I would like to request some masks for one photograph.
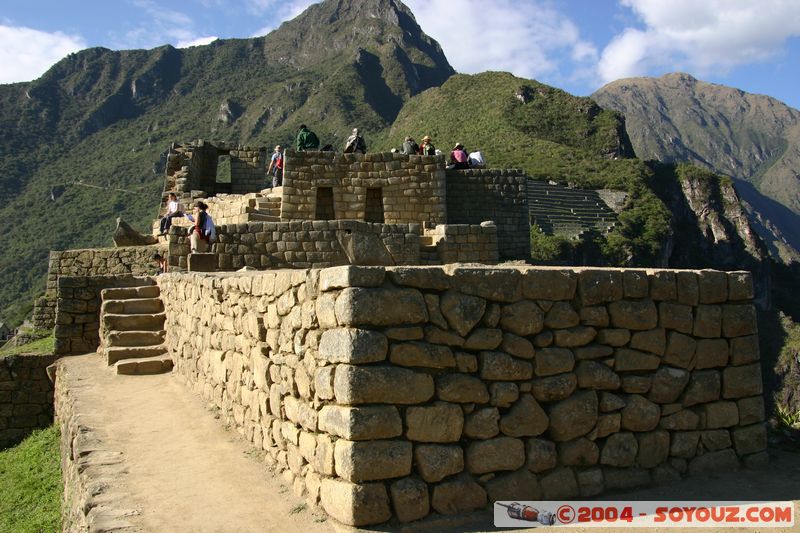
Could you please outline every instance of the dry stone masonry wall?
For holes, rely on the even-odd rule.
[[[330,219],[347,219],[366,220],[368,189],[379,189],[381,193],[375,197],[382,199],[383,220],[369,220],[373,222],[400,223],[446,223],[444,162],[442,156],[409,156],[397,153],[339,154],[332,152],[295,152],[287,149],[281,216],[282,220],[311,220],[323,217],[317,216],[320,211],[321,188],[331,188],[333,215]]]
[[[0,450],[18,443],[33,430],[48,426],[53,421],[53,385],[47,375],[46,368],[55,361],[56,356],[28,355],[16,355],[0,358]]]
[[[446,176],[447,214],[449,223],[458,224],[480,224],[485,221],[493,220],[497,228],[498,241],[501,259],[530,259],[529,213],[528,208],[527,187],[529,178],[520,170],[468,169],[470,170],[448,170]]]
[[[60,276],[57,283],[57,310],[54,329],[55,343],[54,352],[60,355],[79,354],[95,351],[99,345],[101,290],[112,287],[130,287],[153,284],[152,280],[145,276],[119,275],[110,275],[106,276]]]
[[[56,316],[58,281],[61,276],[76,277],[111,276],[140,276],[156,274],[157,267],[151,258],[157,249],[148,246],[132,247],[70,250],[50,252],[45,295],[35,301],[33,316],[34,326],[38,329],[50,329],[54,327]]]
[[[608,490],[628,488],[764,462],[766,438],[752,281],[747,272],[471,267],[339,267],[329,269],[219,275],[173,274],[158,277],[167,312],[168,343],[179,373],[249,440],[261,448],[291,486],[338,521],[352,525],[415,521],[433,512],[449,515],[484,507],[493,500],[591,497]]]
[[[386,224],[370,223],[353,220],[311,220],[287,222],[255,222],[217,226],[217,242],[211,246],[211,252],[217,254],[217,266],[219,270],[237,270],[245,266],[256,268],[321,268],[345,264],[401,265],[418,264],[420,251],[420,224]],[[171,266],[186,268],[189,251],[189,241],[185,228],[171,228],[169,247],[169,262]]]

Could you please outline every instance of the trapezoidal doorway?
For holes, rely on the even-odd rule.
[[[366,191],[365,214],[364,219],[366,222],[379,223],[384,223],[385,221],[384,211],[382,199],[382,188],[368,188]]]
[[[315,216],[315,220],[335,220],[335,215],[333,193],[332,187],[317,187]]]

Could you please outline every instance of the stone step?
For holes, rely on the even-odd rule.
[[[255,221],[276,222],[280,222],[280,216],[269,215],[258,213],[251,213],[247,215],[249,221]]]
[[[103,289],[101,292],[101,298],[104,300],[118,300],[144,298],[156,298],[160,296],[160,288],[156,285],[154,280],[151,279],[149,284],[136,287],[114,288]]]
[[[109,366],[125,359],[140,359],[158,357],[167,353],[166,348],[162,345],[156,345],[152,346],[134,346],[112,347],[105,348],[106,359]]]
[[[162,331],[165,320],[165,312],[153,314],[102,314],[102,324],[104,330],[131,331],[141,331],[145,330],[154,331]]]
[[[173,361],[168,355],[161,357],[157,357],[137,359],[128,359],[120,361],[115,364],[116,373],[120,375],[148,375],[165,373],[171,371],[173,367]]]
[[[428,235],[424,235],[420,237],[420,245],[425,246],[430,246],[434,245],[433,238],[433,236]]]
[[[106,347],[126,347],[149,346],[158,345],[164,342],[165,336],[165,330],[155,331],[118,331],[114,330],[106,333],[104,340]]]
[[[150,314],[162,312],[165,309],[159,296],[152,298],[144,298],[116,299],[104,300],[101,307],[102,314]]]

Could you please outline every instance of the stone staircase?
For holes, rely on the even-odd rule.
[[[420,265],[440,265],[442,262],[438,254],[436,243],[437,237],[433,235],[423,234],[420,238]]]
[[[164,345],[165,332],[163,328],[165,320],[164,306],[160,298],[160,288],[150,279],[151,284],[137,287],[104,289],[101,293],[101,350],[107,361],[109,366],[114,365],[117,374],[141,375],[162,373],[171,371],[173,362]]]

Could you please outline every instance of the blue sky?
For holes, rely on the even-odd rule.
[[[674,71],[689,72],[698,78],[772,96],[800,109],[800,0],[406,0],[424,31],[439,41],[452,65],[460,72],[473,73],[488,70],[504,70],[559,87],[577,95],[587,95],[609,81],[630,76],[655,76]],[[34,79],[65,54],[87,47],[102,46],[113,49],[150,48],[167,43],[180,47],[205,43],[216,38],[248,37],[265,34],[311,5],[311,0],[3,0],[0,10],[0,84]]]

